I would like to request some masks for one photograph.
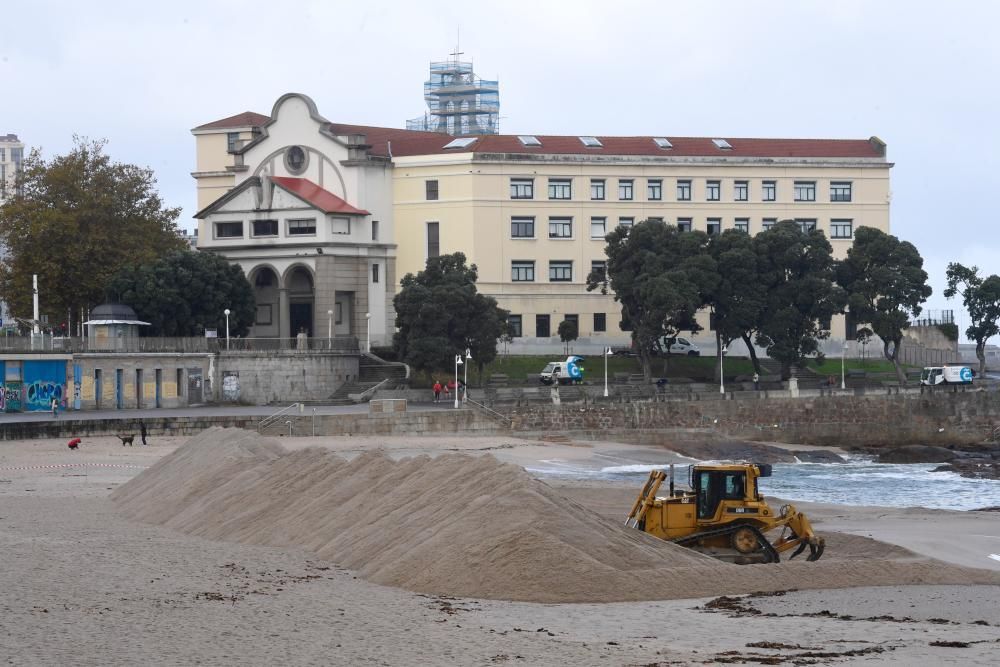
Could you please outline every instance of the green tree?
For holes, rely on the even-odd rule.
[[[835,283],[835,265],[830,244],[823,233],[817,230],[803,232],[795,221],[785,220],[755,236],[753,241],[758,263],[759,280],[766,293],[757,338],[757,343],[766,348],[769,356],[781,363],[783,379],[789,379],[792,366],[803,362],[806,356],[820,351],[818,341],[829,337],[829,323],[833,315],[842,311],[847,296]]]
[[[629,330],[647,381],[652,379],[651,361],[653,348],[663,336],[675,336],[682,331],[700,331],[694,316],[703,302],[703,295],[712,289],[718,279],[715,263],[707,251],[708,236],[701,232],[682,232],[659,221],[643,221],[630,228],[619,227],[607,235],[606,253],[608,258],[605,272],[592,272],[588,277],[587,291],[599,290],[606,295],[610,290],[621,305],[623,329]]]
[[[75,136],[74,149],[47,162],[36,149],[24,161],[18,179],[20,193],[0,206],[0,240],[7,247],[8,256],[0,269],[0,295],[17,317],[28,318],[32,312],[32,274],[37,274],[43,313],[60,318],[70,309],[73,313],[101,303],[110,279],[124,266],[152,262],[169,252],[185,247],[175,223],[181,209],[164,207],[156,190],[153,171],[133,165],[113,162],[104,152],[105,141],[89,141]]]
[[[708,249],[718,268],[718,281],[713,289],[707,293],[705,303],[711,310],[719,351],[736,339],[743,339],[756,372],[761,372],[753,342],[753,337],[760,327],[762,313],[766,299],[766,290],[758,277],[758,262],[752,239],[746,232],[731,229],[711,238]]]
[[[986,370],[985,345],[989,338],[1000,333],[1000,277],[994,274],[984,279],[980,276],[978,267],[966,267],[959,263],[949,263],[946,271],[947,285],[944,296],[950,299],[957,295],[962,297],[963,304],[969,314],[971,324],[966,330],[966,337],[976,342],[976,355],[979,360],[979,373],[982,377]]]
[[[900,364],[899,357],[904,332],[911,320],[920,314],[923,304],[932,292],[921,256],[913,245],[875,228],[861,226],[856,230],[854,244],[848,251],[847,258],[837,265],[837,282],[847,293],[849,309],[855,321],[868,323],[873,331],[883,342],[883,356],[893,364],[900,384],[906,384],[906,376]]]
[[[564,351],[568,356],[569,352],[569,343],[578,339],[578,326],[576,321],[572,320],[563,320],[558,326],[557,332],[561,340],[564,344]]]
[[[461,252],[428,259],[424,270],[416,274],[408,274],[401,280],[401,289],[394,299],[397,331],[394,336],[394,346],[400,359],[417,369],[431,371],[452,368],[455,354],[462,354],[469,348],[481,375],[483,368],[496,358],[498,341],[506,330],[507,311],[499,308],[495,299],[478,293],[476,283],[478,275],[476,265],[466,266],[466,256]]]
[[[213,253],[206,252],[176,251],[159,260],[122,269],[112,280],[108,288],[108,299],[131,305],[141,320],[150,322],[151,326],[143,329],[142,334],[153,336],[201,336],[206,328],[214,328],[223,333],[226,322],[224,311],[229,308],[229,329],[232,336],[245,336],[253,323],[255,314],[255,302],[251,285],[240,267]]]

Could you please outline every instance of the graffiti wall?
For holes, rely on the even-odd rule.
[[[30,411],[50,410],[52,400],[56,399],[64,409],[66,405],[66,381],[67,377],[65,360],[25,361],[23,367],[24,409]]]
[[[5,381],[2,389],[4,408],[4,412],[19,412],[22,408],[22,383],[19,381]]]
[[[240,380],[238,371],[225,371],[223,374],[222,389],[223,387],[223,398],[225,401],[236,402],[240,400]]]

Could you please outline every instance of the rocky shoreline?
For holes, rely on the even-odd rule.
[[[981,445],[963,448],[914,445],[894,448],[885,451],[867,450],[877,456],[876,461],[880,463],[943,463],[933,472],[955,472],[966,478],[1000,480],[1000,443],[985,443]]]

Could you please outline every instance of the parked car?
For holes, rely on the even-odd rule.
[[[655,343],[651,352],[655,356],[667,353],[675,355],[688,356],[701,356],[701,349],[695,344],[688,339],[683,337],[662,337],[657,345]],[[613,348],[612,353],[621,356],[638,356],[634,343],[632,347]]]

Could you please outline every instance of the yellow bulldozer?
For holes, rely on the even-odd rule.
[[[781,553],[794,549],[790,559],[809,549],[808,561],[816,561],[823,555],[825,541],[815,534],[807,517],[791,505],[784,505],[776,513],[765,501],[758,488],[758,478],[771,476],[771,465],[736,463],[691,466],[689,484],[690,490],[675,490],[674,466],[670,464],[668,496],[660,497],[656,495],[668,475],[664,470],[653,470],[626,518],[626,524],[663,539],[736,564],[779,563]],[[765,534],[778,529],[783,530],[776,540],[770,541]]]

